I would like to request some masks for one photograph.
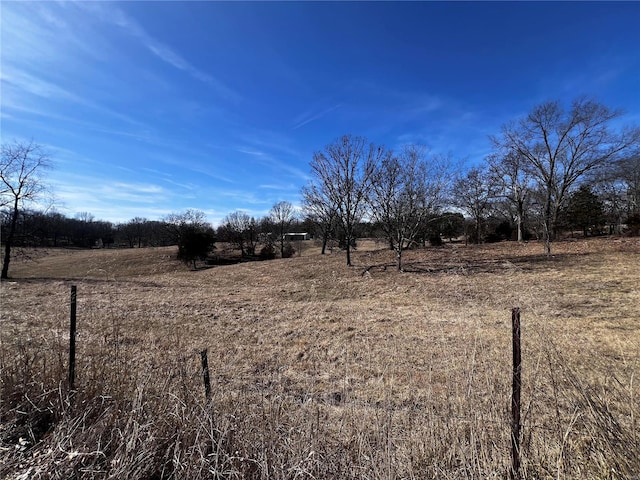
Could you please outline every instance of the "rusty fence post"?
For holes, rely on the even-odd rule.
[[[77,300],[77,287],[73,284],[71,287],[70,312],[70,327],[69,350],[69,364],[68,371],[69,391],[73,392],[75,388],[76,345],[76,334],[77,326],[76,322]]]
[[[512,392],[511,409],[511,423],[512,457],[510,477],[513,480],[520,480],[520,442],[521,398],[521,333],[520,312],[520,308],[512,308],[512,338],[513,360]]]
[[[210,377],[208,363],[207,353],[207,349],[205,349],[200,352],[201,359],[203,379],[205,390],[205,397],[208,403],[211,398],[211,390]]]

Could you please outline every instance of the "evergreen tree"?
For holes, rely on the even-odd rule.
[[[583,185],[569,198],[569,205],[566,213],[569,226],[573,228],[580,228],[583,232],[585,237],[588,236],[589,229],[600,227],[604,222],[604,215],[603,202],[594,194],[589,186]]]

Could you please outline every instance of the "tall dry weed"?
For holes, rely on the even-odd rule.
[[[339,257],[308,257],[199,271],[125,275],[100,251],[99,268],[73,277],[28,280],[3,287],[3,324],[1,340],[0,477],[11,479],[44,478],[139,479],[299,479],[303,478],[388,479],[467,479],[505,478],[509,467],[510,346],[509,307],[519,303],[523,313],[523,403],[522,474],[525,479],[567,478],[632,479],[640,476],[637,420],[640,410],[635,381],[640,353],[637,325],[637,270],[630,262],[638,252],[636,244],[610,251],[595,242],[581,247],[571,243],[556,259],[539,259],[525,247],[416,250],[406,256],[414,271],[402,274],[380,268],[360,274],[369,265],[394,261],[385,251],[356,255],[357,270],[345,270]],[[79,284],[78,390],[70,397],[66,383],[68,278]],[[212,386],[211,401],[205,399],[199,353],[208,347]]]

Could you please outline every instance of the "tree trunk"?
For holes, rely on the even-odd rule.
[[[517,241],[520,243],[524,242],[523,241],[523,222],[524,210],[523,201],[519,199],[518,203],[517,222]]]
[[[548,257],[551,253],[551,238],[549,220],[548,218],[545,218],[543,224],[543,237],[545,248],[545,252]]]
[[[8,272],[10,261],[11,249],[18,218],[18,198],[16,197],[13,210],[11,222],[9,228],[9,232],[5,240],[5,250],[2,271],[0,277],[2,279],[8,279]]]
[[[544,225],[543,224],[544,230],[545,252],[548,257],[551,253],[551,234],[552,224],[551,205],[551,199],[550,186],[547,187],[548,191],[547,196],[545,204]]]
[[[404,239],[401,233],[398,232],[398,236],[394,240],[395,246],[394,244],[394,249],[396,253],[396,257],[397,271],[402,271],[402,257],[404,246]]]
[[[282,222],[280,225],[280,248],[281,258],[284,258],[284,246],[285,242],[284,231],[284,225]]]
[[[551,253],[551,242],[550,237],[549,226],[547,221],[545,221],[544,230],[545,251],[545,252],[548,257]]]
[[[3,263],[2,272],[0,276],[1,279],[8,279],[8,270],[10,261],[11,245],[11,241],[7,238],[5,241],[5,248],[4,259]]]

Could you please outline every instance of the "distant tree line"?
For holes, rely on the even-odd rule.
[[[44,212],[29,210],[22,210],[18,217],[14,239],[14,246],[23,247],[56,247],[79,248],[112,247],[117,246],[126,247],[164,246],[173,244],[174,240],[171,236],[165,221],[153,221],[140,218],[136,218],[122,224],[114,224],[110,222],[95,219],[91,214],[83,213],[70,218],[56,211]],[[11,217],[5,209],[2,213],[2,224],[3,230]]]
[[[499,134],[491,137],[492,152],[465,171],[457,170],[451,157],[432,154],[422,145],[404,145],[397,152],[359,137],[344,135],[314,154],[310,164],[312,180],[301,189],[301,210],[284,201],[275,203],[267,216],[256,218],[241,210],[228,213],[216,230],[206,222],[203,212],[188,210],[155,221],[137,217],[119,224],[98,220],[85,211],[70,218],[58,212],[31,210],[27,208],[47,191],[40,172],[50,166],[48,156],[37,144],[29,143],[3,144],[0,171],[0,223],[5,251],[2,275],[6,279],[11,247],[135,247],[178,245],[179,258],[190,264],[209,258],[219,241],[233,246],[244,259],[290,258],[295,252],[295,246],[287,240],[286,232],[306,232],[321,241],[322,253],[334,248],[345,249],[348,266],[358,237],[379,237],[396,253],[398,270],[402,268],[402,254],[406,249],[457,239],[475,243],[508,240],[524,241],[531,238],[544,241],[546,253],[550,253],[552,241],[564,232],[579,232],[584,236],[604,234],[640,234],[640,128],[617,126],[622,113],[587,98],[578,98],[567,107],[556,101],[535,106],[528,115],[505,124]]]
[[[193,265],[196,260],[205,260],[215,249],[215,242],[225,242],[237,249],[242,259],[272,259],[278,257],[286,258],[295,254],[295,248],[286,238],[285,234],[295,230],[311,234],[315,227],[313,222],[299,218],[293,205],[288,202],[277,202],[268,215],[257,219],[242,211],[235,211],[226,216],[217,230],[209,224],[204,213],[196,210],[172,213],[159,220],[150,220],[138,217],[122,223],[114,223],[95,219],[93,215],[84,211],[71,218],[56,211],[41,212],[37,210],[19,209],[14,218],[12,209],[0,209],[0,224],[3,235],[13,224],[12,247],[104,248],[139,248],[178,245],[178,257]]]

